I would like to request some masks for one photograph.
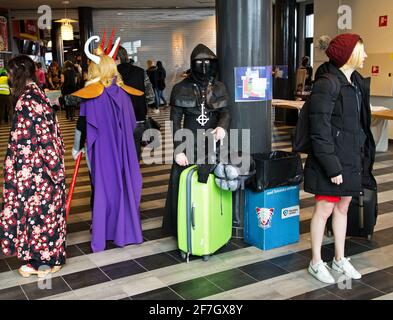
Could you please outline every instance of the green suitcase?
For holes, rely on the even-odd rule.
[[[178,207],[178,244],[182,257],[189,262],[189,255],[202,256],[204,261],[207,261],[212,254],[228,243],[231,237],[232,229],[232,192],[224,191],[219,188],[215,182],[214,175],[210,174],[206,184],[198,182],[198,177],[197,166],[192,166],[182,172],[180,177]]]

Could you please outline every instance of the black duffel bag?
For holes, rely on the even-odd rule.
[[[256,169],[256,173],[251,184],[251,188],[256,192],[262,192],[268,189],[284,186],[299,185],[303,179],[303,173],[301,159],[298,153],[281,151],[274,151],[269,153],[254,154],[252,155],[255,162]]]

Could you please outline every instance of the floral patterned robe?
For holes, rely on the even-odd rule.
[[[26,85],[26,91],[22,94],[17,102],[14,112],[12,125],[4,168],[3,210],[0,214],[0,239],[2,251],[6,255],[17,255],[18,259],[26,261],[34,260],[51,266],[64,265],[66,256],[65,247],[66,228],[65,213],[66,194],[64,156],[64,146],[57,120],[48,99],[35,83]]]

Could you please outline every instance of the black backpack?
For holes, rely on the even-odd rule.
[[[297,124],[294,133],[292,143],[292,148],[294,152],[299,152],[307,154],[311,153],[311,142],[309,132],[309,109],[310,107],[311,95],[304,104],[299,114]],[[318,79],[325,78],[332,82],[335,89],[334,98],[332,102],[334,105],[340,93],[341,89],[341,85],[337,77],[328,73],[323,75]]]

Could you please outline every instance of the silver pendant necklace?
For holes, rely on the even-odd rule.
[[[200,124],[203,128],[210,119],[207,116],[205,110],[205,103],[206,99],[205,94],[205,90],[202,90],[202,94],[201,109],[201,115],[196,119],[199,124]]]

